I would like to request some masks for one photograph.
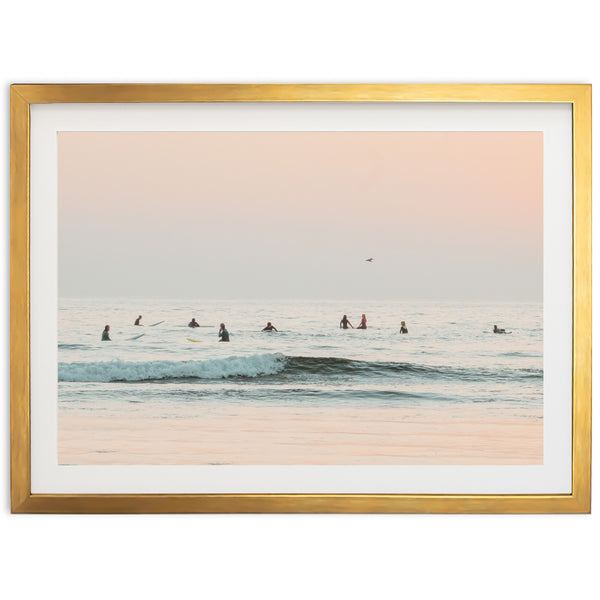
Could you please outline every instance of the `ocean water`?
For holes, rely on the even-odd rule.
[[[130,298],[109,299],[59,299],[58,328],[58,371],[59,407],[65,410],[105,411],[160,409],[166,416],[178,414],[179,408],[228,404],[332,408],[338,406],[385,407],[389,406],[428,407],[451,404],[455,406],[485,403],[489,410],[541,418],[543,393],[543,311],[541,303],[403,301],[231,301]],[[356,328],[363,312],[369,321],[367,330],[341,330],[338,323],[344,313]],[[224,322],[230,334],[230,343],[217,342],[218,323]],[[109,323],[111,342],[101,342],[102,329]],[[494,324],[513,332],[509,335],[492,334]],[[270,320],[280,332],[260,331]],[[406,320],[409,334],[399,334],[401,320]],[[193,329],[186,326],[193,316],[202,327]],[[144,327],[132,325],[140,313]]]

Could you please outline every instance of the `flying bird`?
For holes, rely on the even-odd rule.
[[[373,258],[369,258],[364,260],[367,262],[373,262],[374,259]]]

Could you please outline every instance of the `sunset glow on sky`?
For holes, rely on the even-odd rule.
[[[539,132],[77,132],[59,133],[59,292],[61,296],[145,296],[227,298],[394,298],[542,300],[543,137]]]

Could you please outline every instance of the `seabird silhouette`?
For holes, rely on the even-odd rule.
[[[369,258],[364,260],[367,262],[373,262],[374,259],[373,258]]]

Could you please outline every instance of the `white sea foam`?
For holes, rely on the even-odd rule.
[[[242,357],[231,356],[227,358],[198,361],[158,361],[132,362],[117,360],[113,361],[58,363],[58,380],[65,382],[99,382],[122,381],[142,381],[147,380],[193,378],[202,379],[217,379],[238,376],[253,377],[277,374],[285,368],[285,356],[279,352],[271,354],[258,354]]]

